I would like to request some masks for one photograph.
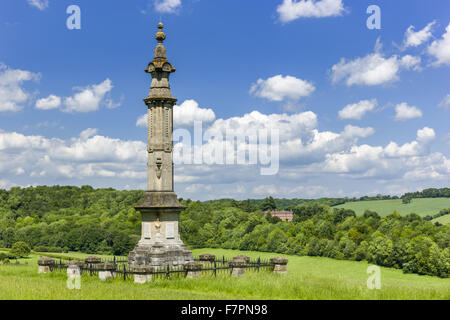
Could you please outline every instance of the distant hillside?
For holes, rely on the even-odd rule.
[[[393,212],[394,210],[403,215],[411,213],[415,213],[423,217],[430,215],[431,216],[437,214],[440,210],[445,209],[450,207],[450,198],[420,198],[416,199],[412,199],[410,203],[404,205],[400,199],[396,200],[361,201],[355,202],[348,202],[344,204],[336,206],[335,208],[344,208],[353,210],[358,216],[363,215],[365,210],[375,211],[381,216],[385,216]]]

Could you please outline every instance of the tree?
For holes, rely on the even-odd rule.
[[[11,250],[11,254],[17,257],[26,257],[30,254],[31,250],[28,244],[24,242],[18,242],[14,243]]]
[[[276,203],[273,197],[269,196],[268,198],[265,198],[261,204],[261,209],[262,211],[275,210],[276,208]]]

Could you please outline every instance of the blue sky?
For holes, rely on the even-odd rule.
[[[0,8],[0,188],[43,184],[77,185],[90,184],[96,187],[133,188],[146,189],[146,125],[137,120],[147,111],[142,99],[148,94],[150,79],[143,71],[153,56],[156,26],[160,19],[165,23],[167,56],[177,70],[171,77],[172,91],[184,116],[175,119],[175,126],[190,128],[193,120],[204,119],[207,126],[221,131],[226,124],[236,124],[242,127],[282,125],[279,174],[272,176],[261,176],[256,166],[198,165],[180,165],[176,167],[176,191],[180,196],[192,199],[282,197],[357,196],[376,193],[396,194],[428,187],[448,186],[450,178],[450,4],[447,0],[423,1],[413,0],[379,1],[322,0],[318,1],[264,0],[132,0],[128,1],[84,0],[2,0]],[[66,7],[76,4],[81,9],[81,30],[68,30]],[[371,5],[378,5],[381,10],[381,29],[368,30],[366,9]]]

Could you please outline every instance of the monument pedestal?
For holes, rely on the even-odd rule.
[[[186,248],[179,235],[179,213],[186,208],[178,202],[176,194],[172,192],[147,192],[141,204],[135,208],[142,214],[142,234],[141,239],[133,251],[131,251],[128,257],[128,263],[131,268],[145,266],[151,267],[157,269],[169,266],[180,266],[193,261],[192,253]]]

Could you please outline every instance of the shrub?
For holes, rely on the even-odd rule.
[[[21,241],[19,242],[14,243],[10,252],[14,255],[20,258],[21,257],[26,257],[30,254],[31,250],[28,244],[24,242]]]

